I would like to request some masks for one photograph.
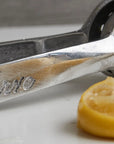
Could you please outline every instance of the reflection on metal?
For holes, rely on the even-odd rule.
[[[0,98],[0,102],[8,100],[13,98],[19,96],[18,94],[22,95],[28,92],[28,93],[49,87],[58,84],[89,74],[97,72],[102,72],[109,76],[114,76],[114,37],[113,33],[114,25],[114,0],[105,0],[98,5],[82,28],[78,31],[58,35],[36,38],[26,39],[17,41],[9,42],[5,42],[0,44],[0,79],[1,83],[0,90],[1,97]]]
[[[31,87],[32,89],[33,84],[34,86],[35,81],[36,80],[29,76],[25,78],[23,76],[19,81],[17,80],[13,80],[12,82],[10,81],[4,80],[1,85],[0,88],[0,94],[7,95],[13,93],[14,94],[18,92],[20,90],[18,89],[23,89],[25,91],[30,89]]]

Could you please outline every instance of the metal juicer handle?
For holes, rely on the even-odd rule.
[[[72,32],[62,34],[36,38],[24,39],[16,41],[0,43],[0,63],[4,63],[32,56],[45,53],[56,50],[61,49],[68,47],[74,46],[85,43],[102,39],[103,38],[109,36],[112,29],[111,29],[114,25],[113,21],[109,21],[108,27],[104,25],[107,25],[107,22],[114,12],[114,0],[104,0],[97,6],[90,16],[87,21],[82,27],[80,30]]]
[[[2,102],[22,95],[28,93],[42,89],[61,83],[71,80],[78,77],[93,73],[95,72],[104,71],[114,66],[114,55],[111,53],[114,53],[114,37],[111,35],[110,37],[94,42],[71,47],[46,53],[39,55],[37,55],[19,60],[14,61],[2,64],[0,64],[0,102]]]
[[[114,36],[109,34],[113,31],[114,25],[114,0],[105,0],[97,7],[82,28],[78,31],[52,36],[37,38],[25,39],[17,41],[7,42],[0,44],[0,102],[6,101],[13,98],[42,89],[61,83],[71,80],[75,78],[96,72],[103,72],[108,75],[114,76]],[[108,37],[104,39],[104,37]]]

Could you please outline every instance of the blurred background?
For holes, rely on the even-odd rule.
[[[21,39],[25,39],[35,37],[39,37],[43,36],[52,35],[69,32],[78,30],[87,19],[90,14],[99,2],[103,1],[101,0],[0,0],[0,42],[16,40]]]
[[[1,27],[10,26],[30,26],[45,25],[49,25],[68,24],[84,23],[88,16],[92,11],[95,7],[101,0],[0,0],[0,25]]]

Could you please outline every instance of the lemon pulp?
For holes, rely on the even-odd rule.
[[[80,100],[78,108],[78,126],[87,132],[97,136],[108,137],[114,137],[114,78],[108,77],[107,79],[92,86],[87,90],[85,91]]]

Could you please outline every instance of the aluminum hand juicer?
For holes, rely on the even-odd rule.
[[[2,102],[22,95],[61,83],[89,74],[97,72],[102,72],[109,76],[114,76],[114,0],[105,0],[98,5],[82,28],[78,31],[57,35],[45,37],[35,38],[23,40],[1,43],[0,46],[0,102]]]

